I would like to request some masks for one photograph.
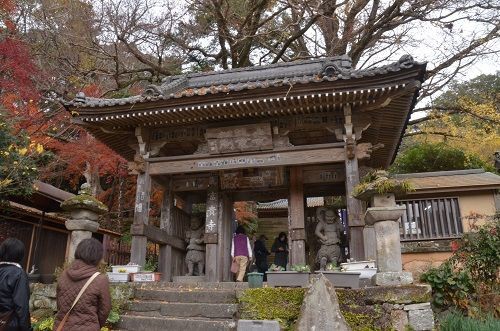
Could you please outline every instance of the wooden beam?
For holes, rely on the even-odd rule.
[[[338,148],[338,144],[324,144],[320,145],[315,145],[308,148],[302,147],[295,147],[279,151],[272,151],[260,153],[253,153],[224,157],[205,155],[190,155],[187,159],[184,157],[149,159],[150,163],[150,173],[154,175],[182,173],[216,171],[222,170],[265,167],[328,163],[341,162],[345,160],[344,148]]]
[[[151,225],[141,224],[132,224],[130,232],[133,236],[143,236],[152,242],[157,243],[163,245],[169,245],[177,249],[182,250],[186,250],[186,243],[181,239],[176,237],[169,234],[164,230]]]
[[[303,180],[303,171],[301,167],[292,167],[290,170],[290,180],[289,207],[288,205],[289,213],[289,235],[291,243],[290,260],[290,265],[301,264],[305,264],[305,220],[304,205]]]

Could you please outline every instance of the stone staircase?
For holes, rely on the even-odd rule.
[[[182,331],[198,330],[207,331],[236,330],[237,303],[236,292],[247,287],[247,283],[235,283],[227,282],[225,283],[168,283],[142,284],[135,289],[134,299],[130,302],[128,310],[124,313],[118,326],[120,330],[128,330],[132,331],[148,330],[153,331],[157,330]]]

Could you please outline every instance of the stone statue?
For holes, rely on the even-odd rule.
[[[317,255],[317,259],[320,264],[320,270],[325,271],[327,263],[335,262],[337,264],[341,255],[340,244],[340,229],[341,231],[340,219],[336,211],[332,209],[324,207],[320,207],[316,211],[317,218],[319,222],[316,227],[315,234],[319,239],[321,246]]]
[[[194,276],[194,266],[197,265],[197,272],[198,276],[204,276],[205,254],[205,246],[203,238],[204,232],[204,225],[200,219],[195,216],[191,216],[190,230],[186,231],[186,239],[185,239],[188,244],[187,248],[187,252],[185,260],[187,264],[188,270],[187,276]]]

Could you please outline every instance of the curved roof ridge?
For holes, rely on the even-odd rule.
[[[327,57],[310,60],[293,61],[261,66],[238,68],[207,73],[196,73],[167,77],[162,85],[150,85],[143,94],[125,98],[116,99],[87,97],[83,92],[79,92],[72,101],[60,100],[67,107],[103,107],[138,103],[199,95],[211,94],[252,89],[259,87],[263,88],[290,84],[355,79],[385,74],[411,68],[415,66],[420,66],[426,64],[417,62],[409,55],[402,56],[398,61],[387,64],[383,66],[364,69],[352,69],[350,57],[344,56]]]

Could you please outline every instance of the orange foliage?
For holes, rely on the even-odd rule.
[[[257,218],[257,216],[255,212],[255,203],[251,202],[243,201],[239,201],[241,202],[236,202],[234,203],[235,215],[237,221],[241,224],[243,224]]]

